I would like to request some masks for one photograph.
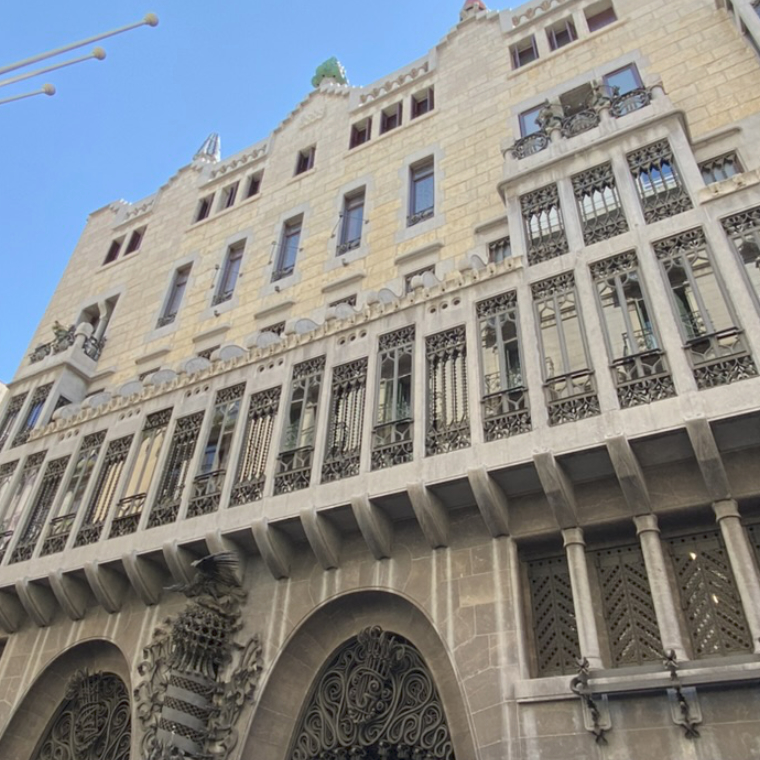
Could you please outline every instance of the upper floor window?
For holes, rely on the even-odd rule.
[[[730,236],[735,250],[743,264],[746,275],[756,294],[760,299],[760,207],[755,207],[721,220],[726,233]]]
[[[263,177],[263,171],[255,173],[249,177],[246,188],[245,199],[250,198],[258,194],[260,190]]]
[[[614,94],[620,95],[624,95],[634,90],[641,88],[643,84],[637,68],[635,64],[631,64],[606,74],[603,78],[604,84],[608,86]]]
[[[402,122],[402,103],[399,102],[383,110],[381,114],[381,120],[380,133],[383,134],[400,126]]]
[[[206,219],[209,215],[213,204],[214,194],[207,195],[199,201],[195,217],[196,222]]]
[[[611,164],[607,163],[593,168],[574,176],[572,180],[574,192],[583,224],[584,242],[588,245],[604,240],[627,231],[628,225],[621,204]]]
[[[706,186],[729,178],[744,171],[736,153],[734,151],[700,163],[699,167]]]
[[[434,161],[432,157],[410,167],[410,190],[409,211],[407,221],[407,226],[412,226],[434,215]]]
[[[565,233],[557,186],[549,185],[521,196],[520,201],[528,245],[527,256],[530,265],[562,255],[569,250]]]
[[[509,237],[504,237],[502,238],[491,242],[487,244],[488,256],[488,263],[499,263],[512,256],[511,242]]]
[[[532,36],[513,45],[510,49],[513,69],[517,69],[539,59],[538,49],[535,41],[535,37]]]
[[[223,188],[219,203],[219,211],[231,208],[234,204],[236,199],[239,186],[239,182],[235,182]]]
[[[295,174],[296,175],[307,172],[314,167],[315,160],[316,146],[312,146],[298,152]]]
[[[124,255],[130,254],[139,250],[143,240],[146,229],[146,227],[136,229],[132,232],[125,250]]]
[[[125,238],[122,236],[113,240],[110,245],[106,256],[103,262],[104,265],[112,262],[117,259],[123,243]]]
[[[212,305],[220,304],[231,299],[233,294],[240,271],[244,249],[244,243],[241,242],[229,247],[214,298],[212,300]]]
[[[542,127],[540,123],[540,117],[541,111],[545,108],[545,103],[519,114],[519,119],[521,136],[525,137],[531,134],[541,131]]]
[[[174,321],[179,310],[188,282],[191,269],[191,264],[176,270],[168,298],[162,314],[158,321],[157,327],[162,327],[171,323]]]
[[[284,223],[283,228],[274,269],[272,276],[272,281],[279,280],[292,274],[294,270],[300,245],[300,240],[302,229],[302,217],[295,218]]]
[[[411,101],[411,117],[413,119],[426,113],[433,110],[434,106],[434,91],[432,86],[422,91],[413,95]]]
[[[337,256],[357,248],[361,245],[362,231],[364,217],[365,195],[365,189],[363,188],[355,192],[345,196],[340,228],[340,240],[337,250]]]
[[[371,129],[372,121],[370,117],[369,117],[353,125],[352,124],[350,139],[349,148],[354,148],[367,142],[371,139]]]
[[[15,435],[13,441],[12,445],[16,446],[24,444],[28,439],[31,432],[37,424],[41,417],[41,415],[53,385],[54,384],[50,383],[39,387],[34,391],[22,425]]]
[[[28,393],[26,392],[11,398],[7,408],[0,424],[0,451],[8,439],[14,425],[20,414],[26,400]]]
[[[616,21],[617,17],[613,7],[610,2],[601,2],[585,8],[585,13],[590,33],[594,32]]]
[[[558,22],[550,27],[546,30],[549,43],[551,50],[556,50],[574,41],[578,38],[577,33],[572,18],[569,17]]]

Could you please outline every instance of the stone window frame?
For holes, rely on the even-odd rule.
[[[399,128],[403,125],[403,102],[402,100],[382,108],[380,115],[380,127],[379,134],[382,135]]]
[[[223,261],[218,270],[218,276],[214,288],[214,294],[211,301],[211,306],[216,307],[232,300],[240,278],[242,265],[246,249],[246,240],[240,240],[227,246]]]
[[[245,180],[245,194],[243,200],[247,200],[256,196],[260,193],[262,182],[263,184],[264,169],[252,172]]]
[[[237,180],[222,187],[217,204],[217,214],[233,207],[236,203],[240,187],[240,179]]]
[[[398,178],[400,185],[401,203],[397,213],[398,225],[394,241],[398,244],[402,244],[422,234],[433,230],[445,225],[445,196],[443,188],[443,181],[445,177],[445,171],[443,167],[445,154],[439,144],[435,143],[423,147],[406,156],[398,171]],[[412,167],[432,158],[434,169],[434,215],[408,227],[408,218],[411,205],[411,171]]]
[[[316,144],[313,144],[306,148],[299,150],[297,154],[294,172],[294,176],[299,176],[313,170],[315,166]]]
[[[433,84],[417,92],[412,93],[410,101],[410,118],[413,120],[434,110],[435,106],[434,88]]]
[[[192,258],[189,262],[180,263],[173,271],[170,284],[166,291],[163,303],[160,310],[160,315],[156,322],[156,329],[161,329],[169,326],[175,323],[177,315],[185,299],[185,295],[191,285],[194,260]],[[178,285],[182,285],[181,293],[177,299]],[[180,280],[184,276],[184,283]]]
[[[721,182],[743,173],[746,170],[737,150],[730,150],[713,157],[703,160],[698,163],[698,167],[706,186]],[[731,166],[732,170],[730,173],[724,169],[727,166]]]
[[[536,41],[535,35],[530,35],[517,42],[510,46],[510,57],[513,70],[517,70],[526,66],[540,59],[539,50]],[[528,60],[523,60],[523,54],[529,50],[533,56]]]
[[[572,15],[563,18],[546,27],[545,31],[551,52],[554,52],[578,40],[579,36]]]
[[[372,117],[368,116],[351,125],[349,144],[349,150],[365,144],[371,140],[372,134]]]
[[[601,2],[590,5],[583,9],[590,35],[617,21],[618,17],[613,3],[608,0],[601,0]],[[604,21],[593,29],[591,20],[611,13],[612,18]]]
[[[129,234],[129,239],[122,255],[122,259],[128,255],[138,252],[142,247],[147,229],[147,225],[142,226],[134,229]]]
[[[213,207],[214,198],[216,193],[213,192],[200,198],[196,206],[193,218],[193,223],[198,223],[209,218]]]

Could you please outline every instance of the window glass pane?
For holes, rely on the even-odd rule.
[[[608,86],[618,88],[620,95],[626,94],[642,86],[641,80],[635,65],[631,65],[605,75],[604,80]]]
[[[434,207],[434,176],[433,178],[432,168],[426,171],[421,171],[415,175],[413,182],[413,189],[412,210],[414,214]]]
[[[542,105],[524,112],[520,116],[520,124],[521,134],[523,137],[542,130],[538,121],[539,115],[544,106]]]

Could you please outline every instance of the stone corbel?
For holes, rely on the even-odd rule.
[[[490,533],[493,538],[509,535],[509,516],[508,501],[506,495],[503,491],[488,473],[484,465],[467,469],[467,474],[469,483],[475,497],[476,503],[482,517]]]
[[[136,594],[146,606],[153,606],[159,602],[163,591],[165,578],[160,568],[152,561],[144,557],[139,556],[135,550],[122,556],[122,563],[130,583]]]
[[[336,569],[339,565],[342,537],[340,532],[327,516],[320,514],[314,507],[307,507],[301,510],[300,517],[308,541],[317,559],[325,570]]]
[[[607,449],[623,494],[632,515],[636,516],[651,513],[651,501],[646,481],[641,466],[626,437],[621,436],[607,438]]]
[[[84,618],[90,597],[90,591],[86,584],[71,575],[65,575],[61,569],[50,572],[48,577],[52,591],[59,605],[68,618],[75,621]]]
[[[416,517],[422,531],[431,548],[436,549],[448,546],[450,521],[447,510],[438,497],[421,482],[407,484],[407,491]]]
[[[252,523],[251,530],[257,547],[268,569],[275,579],[284,579],[290,576],[293,553],[292,541],[282,530],[271,524],[264,518],[259,518]]]
[[[22,605],[32,621],[39,627],[48,627],[52,622],[55,616],[57,605],[55,598],[48,588],[26,578],[16,581],[15,588]]]
[[[174,540],[163,544],[162,551],[165,561],[174,580],[178,584],[187,585],[191,583],[195,576],[196,572],[191,563],[198,558],[192,552],[178,545],[178,541]]]
[[[240,546],[232,540],[222,535],[221,531],[215,530],[206,534],[205,541],[209,554],[215,554],[223,552],[231,552],[235,554],[238,560],[237,571],[238,582],[242,586],[245,567],[245,554],[241,550]],[[195,578],[195,571],[193,576]]]
[[[351,507],[361,533],[375,559],[379,560],[391,557],[391,553],[393,538],[393,526],[392,522],[385,512],[371,501],[366,495],[351,498]]]
[[[91,590],[99,605],[110,614],[120,612],[128,590],[128,583],[126,578],[118,571],[94,561],[85,564],[84,571]]]
[[[26,614],[17,596],[7,591],[0,591],[0,626],[9,634],[17,632],[22,626]]]
[[[731,498],[729,482],[719,450],[708,421],[703,418],[695,418],[686,421],[686,428],[710,498],[714,501],[726,500]]]
[[[559,463],[551,452],[542,452],[534,454],[534,463],[543,489],[559,529],[565,529],[578,525],[576,502],[573,487]]]

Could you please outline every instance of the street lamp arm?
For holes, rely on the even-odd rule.
[[[12,84],[37,76],[59,69],[63,68],[91,59],[103,60],[106,56],[105,51],[101,48],[95,48],[91,54],[57,64],[13,77],[4,80],[0,80],[0,88]]]
[[[55,94],[55,87],[50,84],[46,84],[39,90],[14,96],[4,99],[0,99],[0,105],[42,94],[51,96]]]

